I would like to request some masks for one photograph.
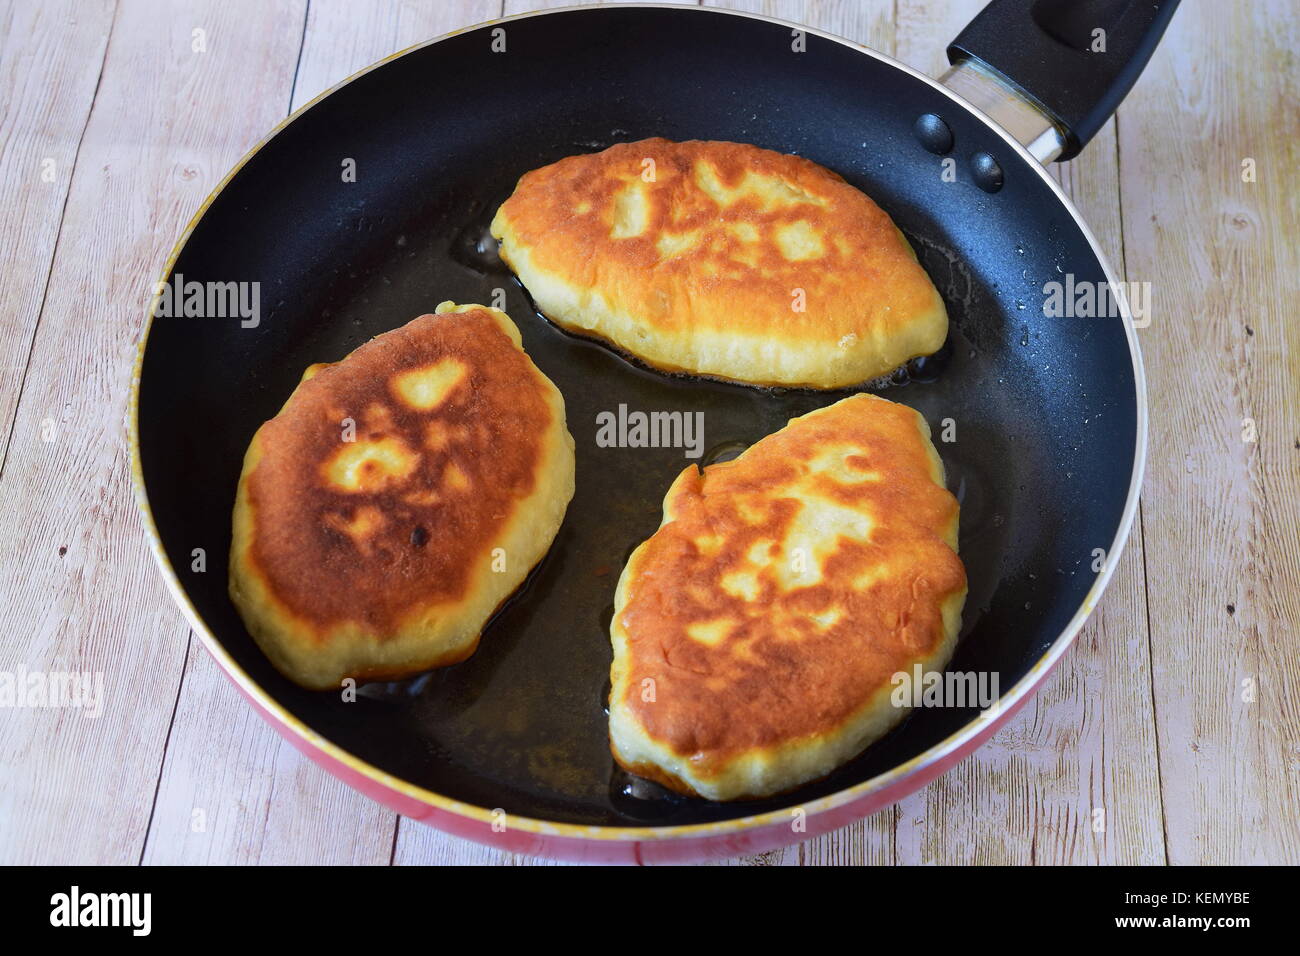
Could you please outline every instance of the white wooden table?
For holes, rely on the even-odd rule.
[[[0,610],[0,672],[72,670],[104,673],[103,714],[24,708],[0,709],[0,862],[133,863],[531,863],[406,821],[350,790],[300,756],[250,710],[189,633],[153,568],[131,493],[123,422],[130,367],[152,281],[185,223],[226,171],[290,110],[382,56],[461,26],[537,6],[534,0],[431,2],[371,0],[0,0]],[[1140,333],[1152,399],[1150,458],[1139,518],[1110,590],[1066,660],[1025,710],[973,758],[895,807],[827,837],[739,863],[1141,863],[1300,862],[1300,321],[1292,315],[1300,294],[1300,10],[1287,0],[1185,0],[1156,56],[1113,122],[1058,176],[1126,278],[1153,283],[1153,324]],[[747,3],[730,3],[849,36],[937,76],[945,47],[982,0],[887,0]]]

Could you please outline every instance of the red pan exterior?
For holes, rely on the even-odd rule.
[[[310,731],[247,676],[212,635],[184,592],[164,552],[145,492],[140,457],[138,423],[139,382],[145,334],[135,368],[129,425],[135,485],[148,536],[172,593],[194,625],[196,634],[234,684],[272,726],[308,757],[352,787],[408,818],[416,819],[456,836],[511,852],[580,862],[629,864],[676,863],[770,851],[822,835],[888,807],[931,782],[978,748],[1022,707],[1057,664],[1099,598],[1127,538],[1135,512],[1145,456],[1146,410],[1141,361],[1126,304],[1124,315],[1137,387],[1138,443],[1128,501],[1120,528],[1108,551],[1110,558],[1078,612],[1038,663],[1015,687],[1006,692],[997,714],[975,723],[897,770],[834,795],[810,802],[797,830],[793,811],[780,811],[759,817],[685,827],[643,828],[586,827],[501,817],[494,823],[487,812],[408,785],[368,765]],[[211,199],[185,230],[163,274],[170,274],[177,256]],[[1005,136],[1008,147],[1031,159],[1017,143]],[[1077,223],[1096,251],[1096,243],[1082,220]],[[925,82],[933,82],[898,64],[893,65]],[[1051,184],[1062,205],[1071,209],[1063,194]]]
[[[806,817],[800,831],[789,821],[713,835],[669,837],[655,840],[590,839],[536,833],[510,827],[508,818],[499,826],[472,819],[416,800],[373,777],[365,776],[301,736],[249,694],[218,659],[218,664],[259,714],[299,751],[346,784],[405,817],[419,821],[451,835],[513,853],[591,864],[680,864],[740,855],[753,855],[789,846],[828,833],[886,808],[921,789],[975,751],[1025,705],[1059,660],[1039,673],[1030,691],[986,721],[987,726],[965,743],[931,764],[923,765],[892,784],[847,803]]]

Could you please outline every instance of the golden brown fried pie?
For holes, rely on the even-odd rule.
[[[720,801],[774,795],[824,776],[862,751],[906,716],[891,698],[895,674],[943,669],[955,645],[966,591],[965,571],[957,555],[958,503],[945,488],[944,471],[923,417],[908,407],[861,393],[792,421],[732,461],[682,472],[667,492],[661,528],[632,553],[619,582],[611,631],[614,653],[611,675],[610,740],[615,759],[626,769],[680,791]]]
[[[463,660],[473,653],[484,624],[549,549],[574,489],[574,453],[560,393],[523,352],[519,331],[503,312],[477,305],[443,304],[433,313],[367,342],[338,363],[311,366],[278,415],[259,428],[247,451],[234,510],[229,592],[254,638],[279,670],[308,689],[337,688],[343,679],[393,679]]]
[[[871,380],[944,345],[948,319],[942,299],[890,217],[869,198],[834,173],[806,159],[739,143],[698,141],[674,142],[659,138],[614,146],[600,153],[570,157],[524,175],[491,224],[503,258],[517,274],[543,313],[565,329],[603,339],[655,367],[754,384],[838,388]]]

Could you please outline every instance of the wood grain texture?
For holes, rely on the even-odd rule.
[[[311,0],[294,92],[293,109],[297,109],[325,90],[360,70],[398,51],[455,30],[501,16],[502,0],[459,0],[455,2],[433,3],[410,0]]]
[[[279,116],[287,103],[302,7],[289,4],[268,5],[256,14],[219,2],[133,2],[121,4],[71,183],[45,304],[36,331],[29,374],[19,405],[0,490],[7,505],[0,513],[0,593],[8,625],[0,651],[0,669],[87,671],[104,675],[103,715],[89,720],[74,710],[11,710],[0,719],[0,766],[21,768],[0,786],[0,854],[6,861],[133,863],[139,860],[185,654],[187,632],[149,557],[132,494],[123,425],[130,371],[152,284],[183,223],[234,161]],[[196,29],[205,30],[207,53],[192,50]],[[44,422],[53,423],[53,441],[42,441]],[[219,123],[203,104],[220,104]]]
[[[160,584],[135,517],[121,425],[129,366],[151,283],[184,223],[222,174],[290,109],[388,53],[462,26],[544,5],[532,0],[199,2],[0,5],[0,224],[0,336],[11,363],[0,369],[0,429],[10,443],[0,476],[0,598],[10,639],[0,643],[0,667],[103,672],[104,714],[13,709],[0,714],[0,766],[20,768],[0,781],[0,862],[540,864],[448,836],[372,804],[302,758],[246,705],[187,630]],[[1300,666],[1295,653],[1300,620],[1300,331],[1286,309],[1298,292],[1298,14],[1284,2],[1243,5],[1183,4],[1164,43],[1123,108],[1078,160],[1054,169],[1121,275],[1155,284],[1155,321],[1141,334],[1152,401],[1152,444],[1142,512],[1104,600],[1061,665],[1023,712],[969,760],[897,806],[806,844],[722,865],[1300,861]],[[945,44],[982,5],[981,0],[725,0],[722,4],[808,24],[891,53],[931,76],[943,72]],[[57,181],[42,183],[31,162],[54,157]],[[1243,159],[1255,159],[1256,181],[1242,182]],[[193,53],[194,29],[203,29],[207,52]],[[1247,417],[1258,431],[1255,442],[1241,440]]]
[[[1157,724],[1170,863],[1300,862],[1297,805],[1300,776],[1300,508],[1300,327],[1293,316],[1298,289],[1300,80],[1295,59],[1300,27],[1293,4],[1183,4],[1144,76],[1121,110],[1119,124],[1126,257],[1130,279],[1153,283],[1153,324],[1141,334],[1153,410],[1144,510]],[[1254,162],[1254,182],[1243,180],[1245,160]]]
[[[892,55],[895,51],[895,0],[833,0],[706,0],[705,5],[756,13],[801,24],[847,38]],[[721,862],[725,864],[762,866],[836,864],[849,865],[894,863],[892,818],[888,811],[800,844],[758,855]]]
[[[359,795],[303,757],[251,709],[195,641],[186,669],[144,862],[305,863],[344,862],[388,863],[393,858],[397,815]],[[384,0],[312,0],[291,63],[297,64],[292,107],[296,109],[324,90],[370,64],[411,45],[499,14],[499,1],[452,4],[389,3]],[[207,833],[193,832],[192,816],[198,807],[210,826]],[[437,842],[453,855],[462,841],[436,833]],[[238,728],[213,742],[213,728]]]
[[[1022,712],[961,766],[898,805],[898,863],[1163,863],[1162,824],[1154,739],[1140,526],[1136,527],[1101,603],[1058,668]],[[1075,161],[1051,169],[1093,230],[1118,275],[1124,274],[1115,133],[1111,122]],[[935,77],[948,67],[944,47],[983,6],[981,0],[910,0],[898,10],[899,59]]]
[[[62,213],[108,43],[114,9],[112,0],[80,4],[67,0],[58,3],[36,4],[13,1],[0,4],[0,131],[0,208],[3,212],[0,251],[0,354],[6,357],[0,363],[0,474],[3,468],[20,391],[31,354],[31,344],[46,291]]]
[[[537,10],[553,9],[581,5],[563,0],[504,0],[502,15],[509,16]],[[635,2],[637,0],[595,0],[590,5],[596,5],[604,3]],[[697,4],[697,0],[662,0],[667,3],[681,3],[689,5]]]
[[[389,864],[396,815],[328,775],[281,738],[240,695],[198,641],[192,641],[142,862],[146,864]]]

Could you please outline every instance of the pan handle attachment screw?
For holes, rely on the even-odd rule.
[[[932,113],[926,113],[917,118],[913,128],[915,136],[924,148],[933,153],[940,155],[948,153],[954,145],[954,137],[949,127],[943,119]]]
[[[970,159],[971,170],[973,179],[978,187],[989,193],[996,193],[1002,188],[1004,181],[1003,171],[997,161],[987,152],[980,151],[973,154]]]

